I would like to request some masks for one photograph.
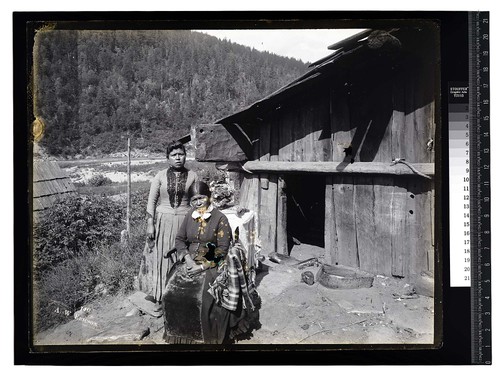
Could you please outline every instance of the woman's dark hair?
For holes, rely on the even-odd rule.
[[[177,141],[173,141],[168,144],[166,150],[166,156],[168,159],[170,154],[173,150],[177,149],[181,149],[186,155],[186,152],[184,144],[179,141],[175,140]]]
[[[211,196],[211,192],[208,185],[205,183],[201,181],[196,181],[191,184],[191,185],[188,190],[189,199],[196,195],[205,195],[210,198]]]

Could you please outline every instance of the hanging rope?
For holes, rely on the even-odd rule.
[[[431,179],[433,178],[419,171],[409,163],[404,160],[406,159],[402,158],[395,158],[390,165],[403,164],[407,166],[416,174],[427,179]]]

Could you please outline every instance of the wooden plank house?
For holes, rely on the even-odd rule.
[[[57,200],[68,196],[77,194],[76,189],[74,185],[65,171],[61,169],[55,161],[38,160],[34,160],[33,165],[33,212],[38,215],[42,213],[46,209],[52,206]]]
[[[239,170],[239,205],[256,211],[258,219],[258,234],[265,254],[275,251],[289,255],[293,238],[325,248],[325,263],[356,267],[375,274],[402,277],[420,274],[423,270],[433,272],[435,259],[434,178],[435,147],[440,145],[435,131],[438,120],[439,80],[437,31],[432,27],[415,27],[387,30],[369,30],[329,47],[335,52],[312,65],[306,74],[269,96],[240,111],[209,125],[198,125],[193,131],[196,158],[200,160],[225,162]]]

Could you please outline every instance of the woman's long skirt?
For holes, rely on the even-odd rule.
[[[168,273],[177,259],[175,253],[168,257],[166,257],[169,252],[175,248],[175,238],[185,216],[187,210],[173,210],[168,213],[156,212],[155,231],[155,237],[154,246],[150,247],[146,242],[141,262],[138,279],[139,289],[145,293],[154,297],[155,301],[160,301],[165,288]]]
[[[165,327],[164,338],[166,342],[173,344],[188,344],[192,343],[221,344],[228,340],[231,327],[236,325],[243,315],[241,308],[234,312],[229,311],[215,303],[214,299],[208,292],[209,284],[214,281],[217,275],[216,268],[209,269],[199,274],[189,277],[186,273],[185,263],[177,262],[172,269],[162,300]]]

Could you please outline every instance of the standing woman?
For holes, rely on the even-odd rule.
[[[232,328],[237,326],[245,315],[239,300],[234,311],[230,311],[219,305],[209,291],[211,285],[214,281],[227,256],[232,236],[231,228],[227,218],[224,214],[212,205],[210,199],[211,193],[207,185],[200,181],[196,181],[190,188],[191,204],[192,208],[186,216],[176,236],[176,247],[179,261],[175,265],[169,278],[163,298],[163,303],[165,326],[164,338],[166,342],[174,344],[204,343],[211,344],[217,344],[226,343]]]
[[[195,172],[185,169],[186,153],[184,145],[178,141],[173,141],[167,145],[166,153],[169,167],[157,173],[151,183],[147,207],[147,242],[141,263],[139,275],[139,289],[149,295],[147,299],[159,304],[164,291],[167,275],[171,268],[176,256],[167,257],[168,252],[175,248],[175,238],[178,230],[186,214],[190,210],[188,195],[188,190],[197,178]],[[158,305],[157,309],[162,308]]]

